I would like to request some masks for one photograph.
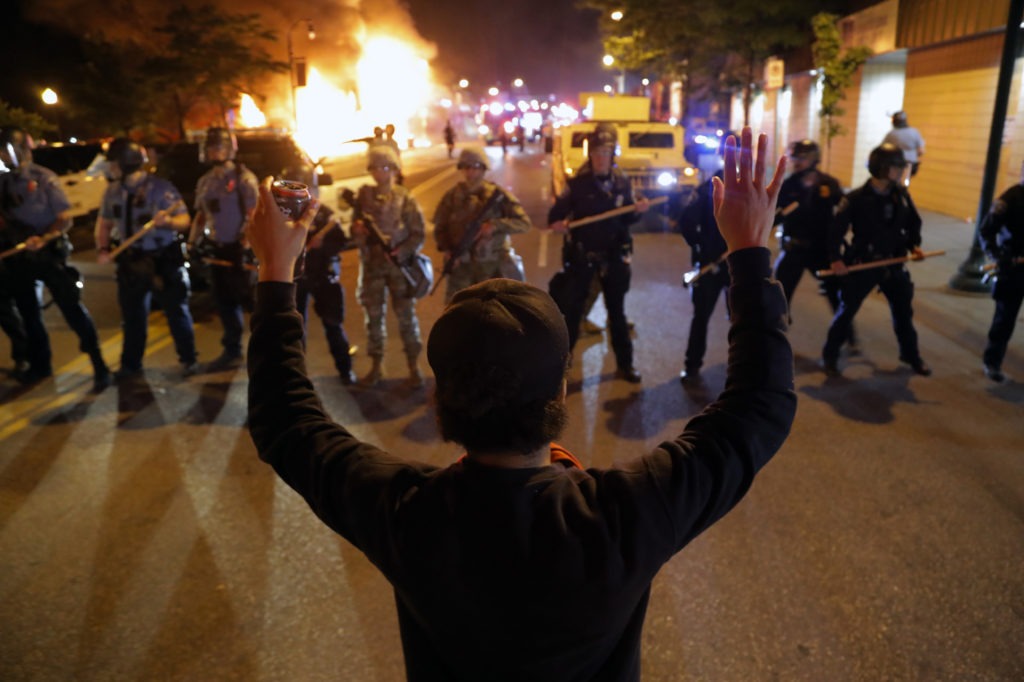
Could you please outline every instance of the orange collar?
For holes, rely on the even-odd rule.
[[[567,468],[571,468],[584,469],[582,463],[570,452],[562,446],[554,442],[550,442],[550,457],[552,464],[558,463]],[[463,462],[469,455],[465,453],[456,461]]]

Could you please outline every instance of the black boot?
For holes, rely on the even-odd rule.
[[[99,349],[90,352],[89,356],[93,366],[94,374],[94,380],[92,392],[97,393],[101,392],[111,385],[112,381],[112,375]]]

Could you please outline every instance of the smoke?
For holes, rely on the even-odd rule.
[[[420,36],[408,11],[399,0],[308,0],[300,6],[273,0],[208,0],[186,3],[194,7],[211,6],[222,12],[259,15],[264,26],[276,32],[276,43],[264,45],[273,58],[288,62],[287,42],[290,35],[295,58],[304,58],[337,86],[347,91],[356,91],[355,68],[367,36],[375,34],[391,35],[413,45],[419,55],[429,61],[436,56],[436,46]],[[168,13],[176,4],[158,0],[49,0],[36,0],[26,6],[27,19],[35,22],[54,25],[89,38],[137,46],[144,53],[158,36],[153,29],[165,22]],[[270,78],[260,94],[275,107],[287,100],[289,87],[288,74]],[[312,22],[316,38],[309,40],[306,19]]]

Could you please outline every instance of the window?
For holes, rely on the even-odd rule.
[[[629,148],[648,148],[671,149],[675,146],[673,133],[667,132],[660,133],[656,132],[629,132]]]

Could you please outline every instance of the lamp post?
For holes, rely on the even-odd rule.
[[[61,128],[61,123],[59,105],[59,98],[57,93],[51,88],[47,87],[40,95],[42,102],[49,107],[53,108],[56,122],[58,141],[63,139]]]
[[[625,94],[625,69],[624,67],[619,70],[619,74],[617,78],[618,82],[618,94]],[[602,59],[602,62],[606,67],[610,68],[614,66],[616,59],[610,54],[605,54]]]
[[[288,30],[286,35],[290,82],[292,104],[293,122],[293,132],[297,132],[297,111],[296,96],[297,80],[294,67],[294,59],[292,43],[292,30],[301,23],[306,22],[309,40],[315,39],[315,32],[313,24],[309,18],[299,19],[292,23]]]

